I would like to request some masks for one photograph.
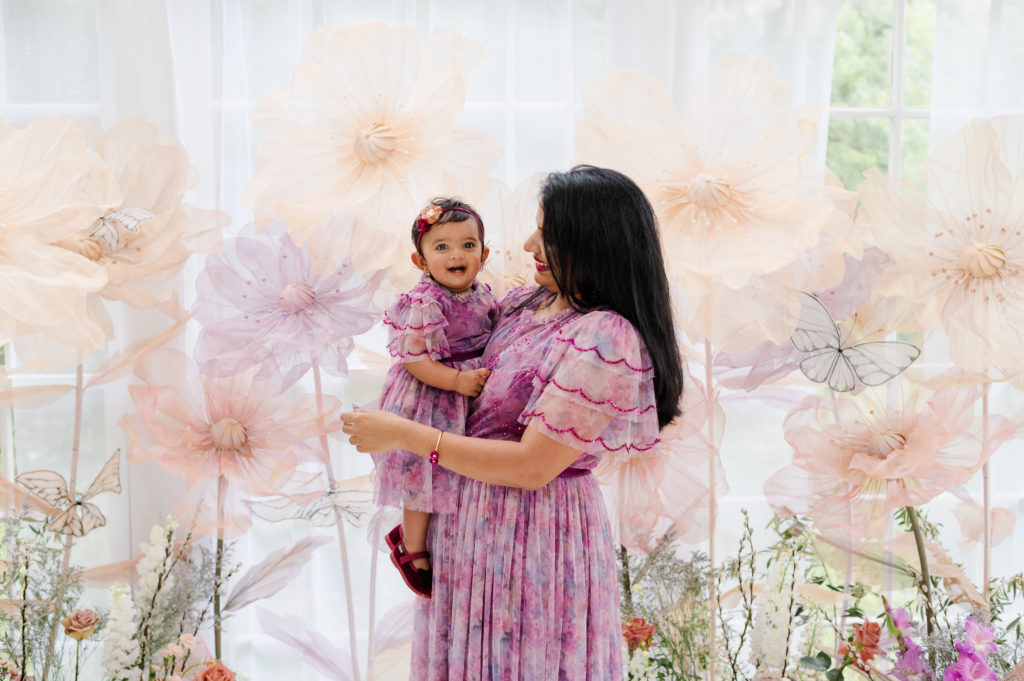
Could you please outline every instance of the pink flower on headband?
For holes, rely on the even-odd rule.
[[[417,244],[425,233],[429,231],[430,227],[436,223],[444,211],[442,207],[431,203],[430,205],[423,209],[419,215],[416,222],[418,233]]]

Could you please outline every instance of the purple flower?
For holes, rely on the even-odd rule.
[[[193,309],[195,316],[204,326],[197,343],[196,357],[204,373],[211,375],[232,375],[273,357],[281,367],[293,364],[296,358],[318,361],[325,370],[335,374],[347,373],[346,357],[354,347],[352,337],[368,331],[381,316],[371,299],[381,279],[382,270],[366,280],[346,260],[335,271],[324,275],[318,274],[311,265],[308,245],[296,247],[282,224],[271,223],[266,237],[241,236],[226,245],[224,253],[209,257],[204,270],[197,281],[197,301]]]
[[[924,650],[908,637],[904,637],[904,644],[906,648],[905,652],[899,654],[897,662],[892,671],[893,675],[902,681],[917,681],[921,679],[931,679],[932,675],[927,663],[923,656]]]
[[[989,654],[996,652],[997,647],[994,641],[994,633],[993,629],[982,625],[973,618],[968,618],[965,623],[965,636],[963,644],[958,643],[956,647],[961,653],[975,656],[979,659],[984,659]]]
[[[966,655],[962,655],[960,659],[956,662],[953,668],[959,681],[997,681],[996,674],[983,660]],[[949,673],[947,669],[947,678]]]

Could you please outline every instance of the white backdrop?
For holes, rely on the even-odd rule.
[[[573,158],[573,137],[582,86],[612,67],[629,66],[653,73],[680,100],[692,78],[717,57],[737,50],[768,55],[778,63],[781,79],[791,81],[795,105],[828,103],[839,0],[647,0],[352,0],[46,0],[32,2],[2,1],[0,115],[19,124],[45,112],[94,119],[104,126],[138,115],[177,134],[202,177],[188,202],[230,213],[236,230],[252,217],[239,196],[254,167],[259,138],[248,116],[260,96],[286,89],[304,38],[317,27],[373,19],[414,23],[423,41],[433,28],[450,25],[485,47],[488,54],[469,82],[466,108],[456,127],[484,130],[505,147],[494,175],[512,187],[533,172],[568,168]],[[933,142],[977,115],[988,115],[1024,106],[1017,66],[1024,60],[1024,1],[939,2],[933,80]],[[722,456],[732,491],[723,501],[718,541],[723,551],[735,546],[739,508],[750,508],[757,528],[770,516],[760,490],[765,478],[791,460],[781,433],[782,412],[749,400],[730,403]],[[111,525],[76,545],[74,561],[89,565],[131,557],[153,523],[161,521],[179,489],[166,483],[170,477],[154,464],[130,464],[122,497],[103,501]],[[300,614],[312,628],[344,647],[348,638],[336,549],[323,547],[299,580],[268,603],[272,610]],[[37,410],[4,415],[5,431],[16,435],[18,471],[43,466],[63,469],[70,446],[70,399]],[[252,614],[227,622],[225,660],[251,680],[319,678],[293,652],[262,635]],[[127,444],[115,422],[130,406],[123,381],[92,395],[86,406],[80,479],[89,480],[112,450]],[[307,526],[257,524],[241,542],[237,558],[249,564],[309,533]],[[1019,446],[1013,441],[993,458],[996,504],[1021,509]],[[347,528],[361,640],[365,635],[371,552],[363,530]],[[378,614],[407,599],[407,592],[383,555],[378,577]],[[336,445],[335,466],[339,480],[370,471],[369,459]],[[1019,532],[995,553],[995,574],[1009,573],[1024,554],[1024,539]],[[116,320],[120,339],[148,335],[157,318],[133,312]],[[367,399],[373,388],[327,383],[347,404]],[[188,306],[200,262],[192,262],[179,278],[179,293]],[[993,410],[1011,414],[1018,398],[996,390]],[[949,500],[936,502],[937,516],[955,534]],[[814,155],[825,158],[825,115]],[[382,352],[381,333],[361,340]],[[5,447],[4,473],[10,475],[16,466]],[[980,574],[980,558],[968,556],[972,575]],[[28,375],[21,382],[44,382],[48,377]],[[195,330],[181,342],[188,348]]]

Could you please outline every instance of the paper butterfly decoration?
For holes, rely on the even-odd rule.
[[[282,497],[268,501],[252,502],[253,513],[260,518],[273,522],[296,519],[309,520],[313,525],[322,527],[336,524],[335,508],[339,510],[342,517],[355,526],[365,526],[376,509],[372,502],[373,493],[369,490],[343,489],[328,492],[323,496],[308,504],[303,505]]]
[[[815,382],[828,384],[831,389],[840,392],[850,391],[855,387],[857,378],[865,385],[873,386],[880,385],[900,374],[920,355],[920,349],[910,343],[891,341],[877,341],[849,344],[841,335],[838,327],[823,304],[814,295],[800,292],[801,310],[798,325],[791,339],[796,348],[807,355],[799,363],[799,367],[806,377]]]
[[[30,471],[17,476],[16,481],[28,490],[60,510],[48,527],[54,532],[81,537],[95,529],[106,524],[106,519],[97,506],[87,501],[104,492],[121,493],[119,474],[120,448],[109,459],[81,497],[76,499],[68,489],[65,479],[54,471],[45,469]]]
[[[155,214],[144,208],[133,206],[126,206],[110,211],[101,217],[94,223],[95,227],[90,233],[88,237],[96,239],[106,245],[111,252],[117,251],[122,244],[121,234],[118,228],[119,226],[129,232],[137,234],[139,230],[139,225],[144,221],[154,218]]]

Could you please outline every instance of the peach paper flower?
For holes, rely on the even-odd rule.
[[[812,515],[818,528],[839,528],[854,536],[883,536],[888,513],[897,507],[922,505],[944,491],[969,479],[1017,428],[1007,419],[999,415],[975,416],[975,405],[983,393],[980,387],[947,388],[926,397],[923,391],[904,384],[905,394],[898,404],[886,405],[886,389],[867,388],[857,396],[841,395],[834,403],[817,397],[810,398],[785,418],[785,437],[794,450],[793,464],[773,475],[764,485],[765,496],[779,515]],[[988,450],[982,448],[982,429],[988,428]]]
[[[848,201],[848,194],[825,172],[815,180],[801,170],[814,142],[817,117],[792,110],[787,86],[775,80],[775,64],[768,58],[734,53],[716,62],[691,85],[681,112],[667,91],[649,75],[618,69],[584,88],[585,115],[577,129],[577,156],[581,160],[620,169],[644,187],[659,218],[669,274],[692,299],[679,316],[691,324],[694,335],[709,337],[714,344],[730,352],[746,352],[767,339],[780,344],[792,333],[798,314],[797,291],[819,290],[836,284],[842,276],[844,251],[858,257],[861,245],[849,216],[832,203]]]
[[[1024,370],[1020,349],[1024,341],[1024,147],[1024,115],[975,121],[941,143],[924,162],[928,174],[926,194],[911,181],[888,178],[877,171],[868,171],[859,192],[870,227],[880,245],[888,252],[894,263],[883,273],[880,289],[889,295],[902,295],[915,302],[917,315],[923,328],[943,330],[949,337],[949,357],[963,369],[984,371],[993,368],[1009,378]]]
[[[0,196],[0,343],[35,335],[49,342],[64,343],[87,351],[99,346],[107,339],[103,328],[91,319],[87,297],[107,285],[107,275],[95,262],[53,244],[72,235],[79,224],[89,224],[120,201],[115,181],[98,156],[87,148],[83,135],[72,120],[59,117],[38,117],[26,129],[0,122]]]
[[[454,119],[463,111],[466,79],[482,58],[482,49],[450,28],[434,30],[425,53],[412,23],[397,26],[381,21],[318,29],[305,42],[301,63],[294,70],[290,90],[264,97],[252,118],[262,134],[257,171],[244,192],[261,229],[272,217],[288,225],[296,244],[312,243],[314,253],[353,258],[356,268],[365,273],[401,261],[409,247],[409,227],[428,198],[440,194],[458,195],[472,204],[486,193],[488,175],[501,152],[498,144],[482,133],[454,130]],[[334,220],[329,229],[319,223],[341,212],[353,219]],[[316,260],[313,265],[325,272],[326,261]]]
[[[181,353],[163,347],[143,356],[135,366],[135,373],[145,384],[128,387],[138,413],[123,416],[119,422],[131,442],[127,456],[135,462],[151,458],[169,471],[184,478],[187,487],[214,482],[240,495],[288,494],[287,485],[307,485],[309,477],[295,470],[301,461],[323,461],[325,456],[317,438],[339,428],[332,415],[340,406],[336,398],[323,396],[323,410],[318,410],[314,395],[293,396],[283,389],[281,378],[256,366],[229,378],[201,377],[195,364]],[[212,498],[216,498],[218,488],[214,486]]]

